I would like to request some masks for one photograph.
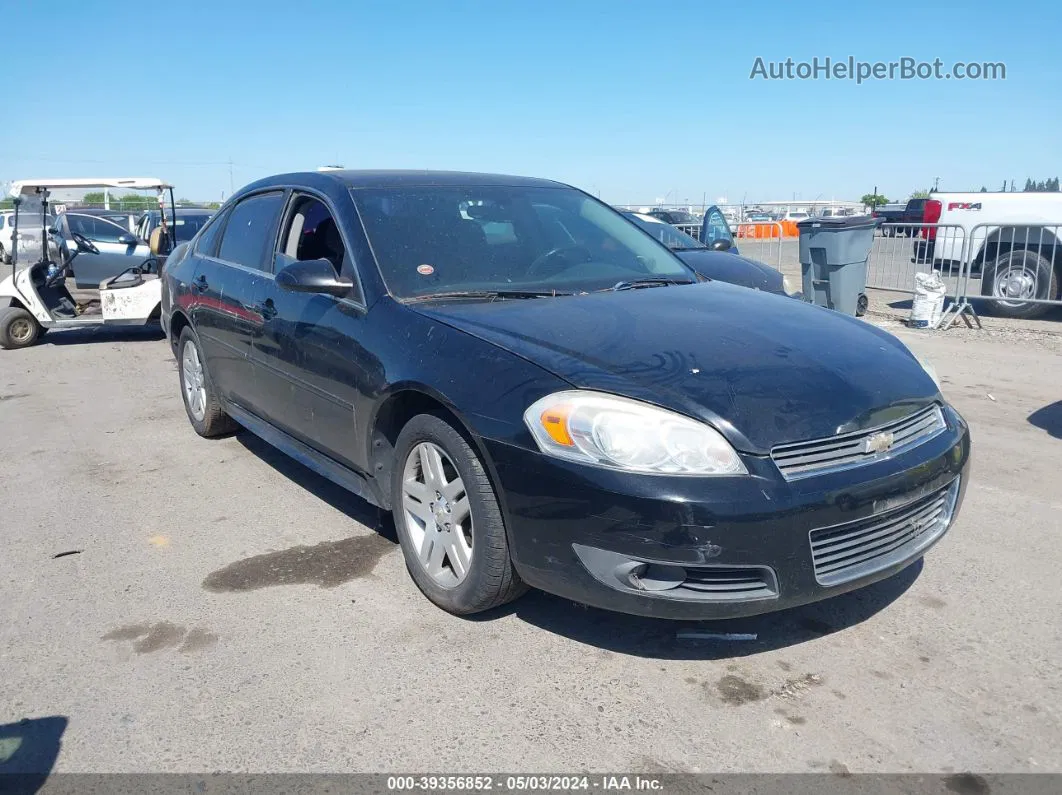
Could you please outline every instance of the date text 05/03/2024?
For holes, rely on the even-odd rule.
[[[423,775],[391,776],[387,777],[387,790],[395,792],[408,791],[499,792],[552,791],[661,791],[664,783],[659,779],[637,775],[618,775],[584,775]]]

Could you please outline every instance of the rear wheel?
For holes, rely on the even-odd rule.
[[[463,615],[484,611],[516,599],[528,589],[514,569],[508,549],[507,536],[495,491],[478,456],[459,432],[447,421],[435,415],[424,414],[414,417],[401,431],[396,446],[396,459],[392,477],[392,503],[395,523],[406,564],[415,583],[430,601],[452,614]]]
[[[22,307],[6,307],[0,310],[0,347],[7,349],[15,349],[28,347],[34,344],[42,334],[43,328],[32,314]]]
[[[868,307],[868,299],[866,293],[861,293],[858,297],[857,301],[856,314],[857,317],[862,317],[866,314]]]
[[[1043,314],[1052,308],[1046,304],[1029,303],[1028,299],[1048,300],[1058,296],[1057,276],[1050,261],[1033,250],[1017,249],[1002,253],[993,263],[984,265],[982,276],[982,295],[994,298],[988,304],[995,315],[1014,318],[1033,318]]]
[[[198,339],[191,327],[184,327],[178,345],[178,364],[181,392],[187,415],[195,431],[203,437],[210,438],[233,432],[239,427],[225,412],[207,370]]]

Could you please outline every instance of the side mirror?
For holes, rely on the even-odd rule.
[[[731,240],[724,238],[713,241],[710,246],[710,249],[716,251],[727,251],[732,247]]]
[[[285,266],[276,273],[275,280],[276,284],[283,289],[294,292],[311,293],[322,293],[338,297],[345,297],[353,287],[353,282],[344,277],[337,276],[333,265],[325,258],[303,261],[296,261]],[[278,257],[278,266],[284,260],[291,259]]]
[[[138,238],[133,233],[126,233],[119,236],[118,237],[116,242],[121,245],[134,246],[138,244]]]

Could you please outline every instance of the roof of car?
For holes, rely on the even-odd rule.
[[[330,170],[324,171],[289,173],[266,178],[254,184],[261,186],[294,182],[313,184],[325,179],[344,184],[352,188],[419,187],[432,186],[500,186],[537,187],[557,187],[563,185],[553,180],[485,173],[419,170]]]

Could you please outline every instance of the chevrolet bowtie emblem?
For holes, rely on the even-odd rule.
[[[873,433],[864,440],[864,453],[870,454],[877,453],[884,453],[891,449],[894,442],[894,436],[892,432]]]

